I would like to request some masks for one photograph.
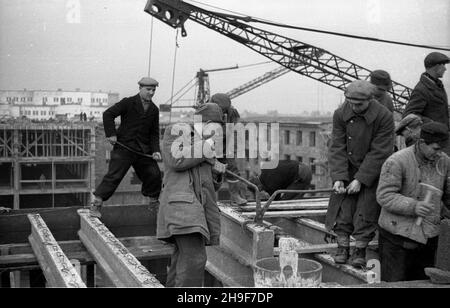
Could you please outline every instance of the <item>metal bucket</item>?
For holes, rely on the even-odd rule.
[[[298,258],[298,263],[297,276],[295,279],[291,279],[292,275],[292,268],[285,268],[283,272],[280,267],[279,258],[277,257],[272,257],[270,258],[265,258],[257,261],[254,267],[254,281],[255,287],[319,287],[322,280],[322,265],[318,262],[313,260],[302,258]]]

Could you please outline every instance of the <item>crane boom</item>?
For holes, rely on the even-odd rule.
[[[222,34],[240,43],[287,68],[300,74],[341,90],[345,90],[349,83],[358,79],[367,79],[372,71],[320,48],[243,23],[246,18],[209,11],[178,0],[148,0],[144,11],[174,28],[181,28],[182,36],[187,36],[184,26],[185,21],[190,19],[204,26]],[[394,81],[390,92],[393,98],[395,111],[402,112],[410,97],[412,90],[406,86]]]

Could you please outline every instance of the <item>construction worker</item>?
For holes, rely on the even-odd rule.
[[[383,165],[377,191],[377,199],[382,208],[378,223],[379,227],[379,252],[381,264],[381,280],[389,282],[428,279],[424,272],[424,267],[433,267],[437,246],[441,217],[444,208],[441,204],[450,205],[450,168],[448,156],[441,152],[449,137],[447,126],[437,122],[428,122],[422,126],[419,140],[414,145],[397,152],[387,159]],[[432,193],[430,199],[426,200],[427,189]],[[417,217],[423,218],[422,222],[417,223]]]
[[[238,123],[240,118],[239,112],[231,105],[231,101],[228,95],[223,93],[217,93],[212,95],[209,102],[217,104],[221,109],[224,115],[225,123]],[[227,175],[226,180],[229,189],[231,202],[238,205],[245,205],[247,201],[244,196],[241,195],[241,184],[237,179]],[[236,158],[230,158],[226,157],[219,159],[222,163],[228,164],[227,165],[228,170],[239,175],[239,170],[236,163]],[[227,144],[227,137],[224,140],[224,150],[227,149],[227,145],[233,147],[234,151],[234,156],[236,156],[236,144]],[[224,128],[224,132],[226,131]]]
[[[179,123],[168,127],[165,131],[163,142],[164,179],[157,219],[157,238],[175,244],[175,249],[171,257],[167,278],[167,287],[201,287],[203,283],[206,260],[206,254],[205,245],[218,245],[220,233],[220,215],[216,200],[216,190],[220,187],[222,174],[226,171],[226,166],[213,158],[214,154],[206,155],[204,150],[199,157],[182,155],[171,152],[175,149],[183,148],[183,153],[191,154],[196,146],[205,149],[205,145],[215,143],[211,136],[201,135],[189,124]],[[196,115],[201,115],[203,123],[216,123],[221,127],[223,119],[221,109],[215,104],[207,103],[197,108]],[[181,144],[179,130],[186,130],[186,125],[193,134],[188,136],[189,142]],[[212,159],[214,166],[213,168],[210,163]]]
[[[159,139],[159,110],[152,100],[159,82],[147,76],[138,81],[139,91],[137,95],[123,99],[103,112],[103,121],[106,139],[114,146],[111,156],[107,173],[95,191],[91,209],[93,215],[99,216],[98,210],[104,201],[108,200],[112,195],[132,165],[137,175],[142,182],[142,195],[149,197],[151,207],[157,207],[161,186],[161,173],[156,161],[161,159]],[[121,121],[120,127],[116,129],[114,119],[120,116]],[[152,159],[143,155],[153,155]]]
[[[409,114],[404,118],[400,121],[395,131],[396,135],[400,135],[404,137],[406,147],[413,145],[420,137],[420,130],[422,123],[423,125],[421,118],[417,115],[413,114]]]
[[[392,154],[394,143],[394,125],[392,113],[373,98],[374,87],[369,81],[356,80],[348,85],[345,94],[345,103],[334,112],[331,144],[329,152],[329,163],[334,192],[330,197],[325,223],[328,230],[332,229],[337,235],[338,250],[334,258],[335,263],[342,264],[347,262],[356,267],[366,266],[365,256],[366,248],[375,235],[380,208],[376,201],[376,188],[382,164]],[[351,235],[356,241],[355,248],[349,260],[349,241]]]
[[[296,160],[280,160],[276,168],[270,169],[261,169],[261,173],[250,178],[250,181],[258,187],[264,197],[267,198],[273,194],[276,190],[307,190],[311,188],[312,172],[310,167]],[[276,196],[274,200],[287,200],[300,199],[303,197],[304,193],[286,193]]]
[[[392,99],[388,92],[392,87],[392,82],[389,73],[383,70],[374,70],[370,75],[370,82],[375,86],[374,93],[374,98],[382,105],[386,107],[389,111],[394,112],[394,107]]]
[[[444,54],[437,52],[432,52],[424,58],[424,64],[426,71],[421,76],[419,81],[412,92],[409,102],[404,110],[403,117],[412,114],[419,115],[424,123],[435,121],[444,124],[449,130],[448,97],[441,79],[444,75],[446,69],[445,65],[450,63],[450,58]],[[450,155],[450,144],[444,147],[443,151],[448,155]]]

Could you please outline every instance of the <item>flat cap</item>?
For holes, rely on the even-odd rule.
[[[403,118],[399,123],[396,129],[395,128],[395,132],[397,135],[401,135],[402,131],[408,126],[412,127],[416,127],[422,124],[423,123],[420,116],[419,116],[415,114],[409,114]]]
[[[434,122],[429,122],[424,124],[421,128],[420,138],[424,140],[427,144],[433,143],[437,143],[441,145],[441,147],[444,146],[449,137],[448,128],[443,124],[442,123],[433,121]]]
[[[391,77],[390,77],[389,73],[383,70],[374,70],[370,75],[370,82],[373,84],[377,86],[382,86],[388,88],[390,88],[392,85]]]
[[[141,86],[157,86],[160,84],[155,79],[148,77],[144,77],[137,83]]]
[[[213,103],[205,103],[198,107],[196,111],[195,112],[196,115],[201,115],[202,117],[202,122],[208,122],[223,123],[223,114],[221,109],[217,104]]]
[[[369,81],[363,80],[355,80],[348,85],[346,90],[345,92],[345,96],[347,99],[354,100],[366,100],[370,99],[373,95],[375,87],[375,86],[370,83]]]
[[[441,64],[445,64],[450,63],[450,58],[444,54],[443,54],[439,52],[432,52],[426,56],[424,60],[424,61],[425,68],[430,68],[436,65]]]
[[[218,105],[222,110],[224,112],[228,113],[228,111],[231,106],[231,101],[228,95],[223,93],[217,93],[213,95],[212,95],[209,101],[210,103],[214,103]]]

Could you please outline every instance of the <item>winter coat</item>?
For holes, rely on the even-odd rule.
[[[409,102],[406,107],[402,117],[404,117],[409,114],[416,114],[421,116],[424,123],[431,121],[436,121],[442,123],[447,127],[449,127],[448,100],[446,92],[441,82],[436,83],[425,73],[421,75],[420,80],[412,92]]]
[[[450,181],[447,180],[450,175],[450,168],[448,157],[444,154],[443,158],[437,163],[428,163],[417,155],[417,144],[409,147],[397,152],[387,159],[383,166],[377,190],[377,199],[382,208],[378,223],[381,228],[393,234],[402,236],[413,240],[417,242],[425,244],[428,238],[434,237],[438,235],[441,215],[444,211],[441,200],[447,207],[450,203]],[[424,200],[425,192],[421,187],[419,183],[424,183],[429,184],[443,191],[442,199],[435,195],[430,201],[435,207],[428,216],[424,217],[421,226],[416,225],[416,220],[418,217],[415,213],[415,208],[418,200]]]
[[[184,144],[187,153],[191,153],[193,158],[185,157],[181,157],[177,158],[172,155],[172,148],[180,138],[177,128],[172,135],[172,128],[182,125],[190,126],[187,124],[176,124],[166,128],[163,140],[163,150],[162,154],[164,165],[164,173],[163,186],[160,197],[160,205],[157,218],[157,238],[165,241],[172,242],[173,240],[172,236],[185,234],[198,233],[202,234],[207,244],[212,245],[219,245],[220,223],[220,218],[219,209],[217,205],[215,190],[219,188],[220,182],[215,175],[213,175],[211,166],[204,157],[194,158],[193,149],[196,145],[193,141],[191,146]],[[197,134],[198,139],[197,143],[203,146],[203,142]]]
[[[117,136],[118,141],[136,150],[146,153],[150,153],[160,152],[159,135],[159,110],[155,104],[151,102],[150,106],[145,113],[139,94],[132,97],[125,98],[109,108],[103,114],[103,121],[106,137]],[[120,127],[116,130],[114,119],[120,115]]]
[[[357,179],[363,185],[367,187],[372,187],[377,184],[382,165],[392,152],[394,143],[394,125],[392,113],[375,100],[370,100],[368,109],[361,115],[354,113],[348,101],[335,111],[333,118],[333,126],[331,144],[329,152],[329,163],[331,174],[332,182],[343,181],[347,186],[353,179]],[[328,229],[332,228],[336,220],[337,215],[341,206],[345,206],[341,196],[333,194],[334,197],[330,198],[326,221],[326,225]],[[362,205],[364,208],[362,212],[365,220],[375,222],[377,221],[379,212],[379,206],[374,198],[365,198],[369,201]]]

